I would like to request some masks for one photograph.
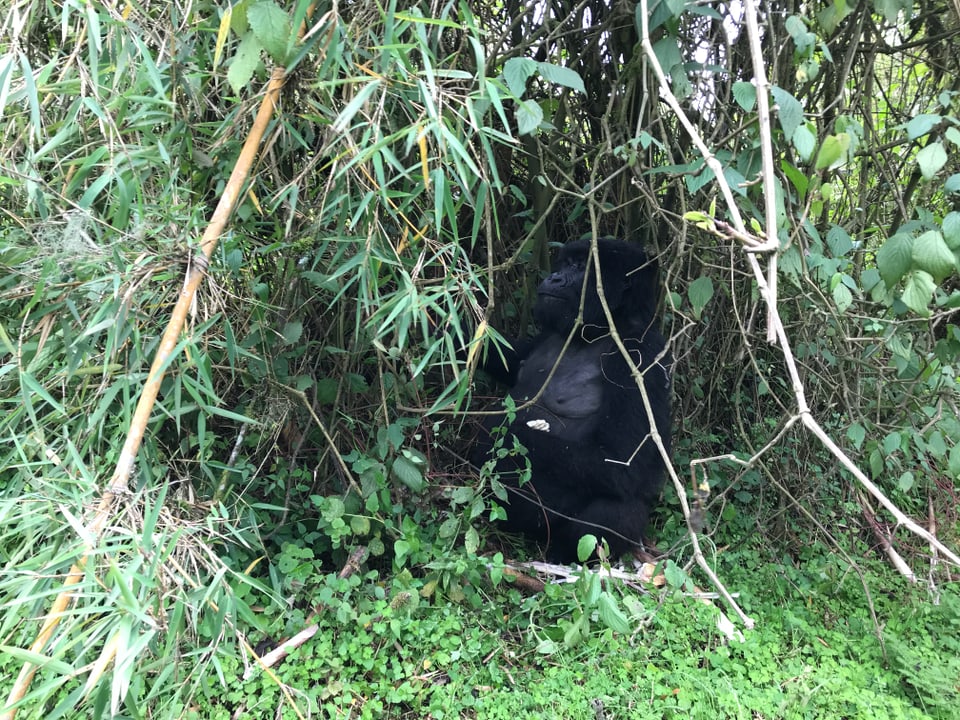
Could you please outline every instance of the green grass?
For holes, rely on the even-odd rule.
[[[954,718],[954,700],[945,686],[960,668],[955,652],[960,605],[955,595],[945,594],[938,609],[931,607],[921,593],[908,593],[907,605],[890,598],[877,608],[886,644],[907,643],[923,669],[908,673],[901,659],[886,661],[860,587],[845,583],[831,592],[813,587],[818,579],[801,569],[769,564],[742,589],[741,599],[758,624],[741,642],[730,642],[716,628],[718,609],[674,591],[616,590],[636,601],[631,633],[615,633],[594,616],[590,631],[568,648],[559,642],[552,653],[539,652],[544,638],[560,636],[580,603],[575,586],[554,587],[539,596],[525,597],[505,586],[461,604],[413,602],[394,610],[389,598],[357,602],[370,610],[354,614],[328,609],[320,619],[321,631],[274,670],[304,716],[373,718],[671,718]],[[227,719],[240,712],[296,717],[276,680],[259,671],[247,682],[238,678],[244,671],[235,657],[224,667],[226,683],[199,702],[191,717]],[[889,573],[875,565],[876,579]],[[918,612],[927,624],[916,623]]]

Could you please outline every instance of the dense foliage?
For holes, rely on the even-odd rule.
[[[690,2],[316,3],[270,0],[126,3],[26,0],[0,11],[0,614],[0,677],[37,665],[20,716],[225,717],[240,714],[341,717],[627,717],[951,717],[957,701],[960,602],[941,552],[905,529],[852,472],[858,466],[901,511],[953,549],[957,547],[960,206],[960,19],[957,6],[922,0],[711,5]],[[528,598],[506,581],[504,561],[528,551],[488,522],[503,512],[500,486],[462,461],[489,392],[471,373],[478,352],[531,327],[530,295],[558,242],[602,235],[629,237],[660,257],[665,334],[675,357],[675,468],[699,500],[696,528],[713,566],[758,625],[742,643],[714,628],[718,611],[691,596],[710,582],[691,564],[692,542],[676,491],[668,486],[653,532],[666,557],[655,584],[616,583],[589,572]],[[170,363],[131,478],[102,533],[89,530],[89,517],[110,481],[146,374],[210,213],[224,190],[273,66],[288,71],[279,109]],[[320,631],[272,674],[252,667],[252,654],[315,623]],[[52,637],[35,640],[72,564],[86,559]],[[809,428],[813,417],[853,462],[846,466]],[[788,345],[764,338],[780,322]]]

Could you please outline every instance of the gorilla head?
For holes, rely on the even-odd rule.
[[[591,255],[589,240],[579,240],[562,247],[556,268],[539,286],[534,316],[541,329],[568,333],[573,327],[580,305],[581,293],[584,292],[584,325],[607,329],[609,324],[598,295],[595,264]],[[609,238],[601,238],[597,241],[604,296],[617,321],[653,318],[659,293],[657,285],[657,262],[648,260],[642,247]]]
[[[577,541],[586,532],[605,538],[615,554],[640,544],[651,508],[656,504],[664,476],[662,456],[650,436],[653,423],[670,452],[670,358],[654,318],[658,294],[656,262],[649,261],[641,246],[605,238],[597,244],[601,282],[597,283],[596,267],[588,239],[571,243],[562,248],[556,270],[540,284],[534,314],[542,332],[531,340],[513,342],[513,351],[491,353],[483,369],[507,385],[518,408],[506,429],[526,447],[531,471],[531,481],[521,484],[516,480],[525,464],[515,454],[499,458],[494,469],[509,492],[507,529],[524,533],[544,546],[551,560],[575,561]],[[507,422],[503,416],[485,422],[487,432],[478,443],[473,459],[479,466],[488,458],[493,442],[490,432]],[[632,369],[638,368],[653,409],[652,418],[648,416]],[[629,362],[614,338],[601,299],[601,290]],[[583,322],[576,326],[583,298]]]

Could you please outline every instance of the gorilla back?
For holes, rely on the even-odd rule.
[[[534,314],[542,332],[533,339],[512,343],[514,350],[505,349],[503,358],[492,351],[483,369],[510,388],[510,394],[519,409],[507,427],[506,447],[512,447],[511,433],[526,447],[531,469],[530,481],[521,485],[517,478],[526,465],[522,457],[509,456],[498,459],[495,469],[509,494],[507,529],[527,535],[542,545],[551,560],[576,561],[576,545],[583,533],[605,538],[615,556],[641,543],[651,509],[656,505],[664,477],[662,457],[651,437],[651,423],[633,372],[637,368],[652,406],[652,419],[669,453],[671,412],[670,387],[671,360],[663,337],[656,326],[655,311],[658,295],[657,262],[649,260],[640,246],[617,240],[598,240],[602,292],[613,320],[612,327],[603,309],[588,240],[575,241],[562,248],[557,269],[540,284]],[[489,419],[472,458],[478,466],[488,459],[493,443],[491,432],[507,420],[502,416]],[[610,330],[617,332],[631,359],[628,363]],[[577,321],[583,297],[582,322]]]

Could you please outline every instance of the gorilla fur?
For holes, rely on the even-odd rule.
[[[534,538],[552,561],[575,562],[578,539],[587,532],[606,539],[614,557],[642,543],[642,536],[664,481],[663,459],[650,435],[650,424],[632,368],[638,367],[653,411],[653,419],[669,453],[670,443],[671,403],[670,395],[671,359],[654,317],[659,294],[657,265],[638,245],[611,239],[598,240],[602,288],[617,333],[633,362],[628,364],[614,338],[599,296],[589,240],[576,241],[562,247],[556,269],[539,285],[534,315],[541,331],[535,338],[514,342],[501,356],[492,349],[482,369],[507,386],[518,409],[507,427],[503,448],[513,448],[512,434],[526,448],[531,470],[529,482],[521,484],[518,479],[527,462],[521,455],[507,454],[496,461],[495,470],[508,492],[506,529]],[[490,457],[497,429],[508,420],[506,415],[488,418],[472,458],[479,467]],[[583,296],[583,322],[576,322]]]

